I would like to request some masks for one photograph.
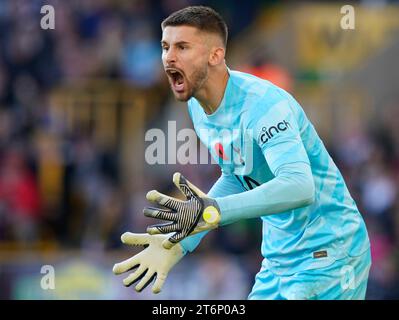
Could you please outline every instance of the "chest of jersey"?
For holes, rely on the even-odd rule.
[[[251,130],[219,128],[206,129],[202,128],[196,131],[202,143],[207,147],[212,158],[212,163],[218,164],[224,173],[235,175],[245,189],[249,190],[259,185],[272,179],[274,176],[271,172],[259,147],[258,146]]]
[[[207,148],[212,158],[212,163],[217,163],[225,173],[229,174],[244,175],[250,174],[253,169],[253,139],[251,134],[248,130],[237,129],[217,128],[207,129],[201,128],[197,133],[201,141]]]

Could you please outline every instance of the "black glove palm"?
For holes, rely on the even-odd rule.
[[[163,246],[168,249],[188,236],[202,231],[216,228],[220,220],[220,210],[215,200],[209,197],[186,179],[179,173],[175,173],[173,177],[173,182],[185,196],[187,200],[184,201],[162,194],[155,190],[149,191],[146,196],[147,200],[167,208],[168,209],[160,209],[148,207],[144,209],[145,216],[169,221],[169,223],[153,225],[147,228],[148,234],[165,234],[174,232],[173,235],[163,242]]]

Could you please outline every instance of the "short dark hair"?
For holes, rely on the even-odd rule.
[[[183,9],[177,11],[173,13],[164,20],[161,25],[162,29],[168,26],[179,26],[184,25],[196,27],[199,30],[218,34],[221,38],[225,47],[226,47],[227,43],[228,33],[228,29],[227,25],[219,13],[218,13],[213,9],[209,7],[203,6],[190,6]]]

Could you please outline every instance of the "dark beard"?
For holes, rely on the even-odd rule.
[[[208,77],[208,72],[207,65],[205,65],[204,68],[195,71],[192,76],[192,82],[191,80],[192,85],[191,86],[187,79],[187,84],[189,88],[191,88],[187,95],[187,97],[183,98],[178,98],[176,97],[179,101],[186,102],[192,98],[196,93],[203,85]]]

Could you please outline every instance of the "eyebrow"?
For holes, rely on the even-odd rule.
[[[177,46],[178,45],[183,45],[190,44],[190,42],[184,41],[180,41],[173,44],[173,45]],[[167,42],[162,40],[161,43],[161,45],[165,45],[169,44]]]

